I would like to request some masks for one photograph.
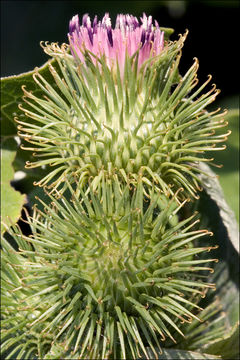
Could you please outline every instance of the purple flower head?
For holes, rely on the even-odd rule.
[[[152,23],[152,16],[147,17],[144,12],[142,17],[140,18],[141,22],[135,17],[129,14],[125,15],[121,14],[117,16],[115,28],[112,28],[111,20],[107,12],[99,22],[96,15],[92,24],[89,15],[85,14],[82,19],[82,24],[80,27],[78,15],[75,15],[70,22],[68,35],[72,54],[83,62],[85,61],[84,54],[84,49],[88,50],[98,57],[105,55],[107,64],[110,68],[118,61],[121,73],[123,72],[126,53],[131,57],[139,49],[138,67],[142,66],[145,60],[160,54],[164,46],[164,33],[160,30],[157,20],[154,27]]]

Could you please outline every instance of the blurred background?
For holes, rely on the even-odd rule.
[[[184,48],[180,68],[182,74],[192,65],[194,56],[198,58],[200,63],[199,74],[200,82],[204,82],[210,73],[213,77],[213,82],[222,90],[213,109],[220,105],[230,110],[227,118],[232,134],[229,138],[227,150],[215,156],[217,163],[221,162],[225,166],[221,169],[214,169],[221,176],[220,180],[224,190],[226,198],[239,220],[239,198],[238,194],[239,184],[239,118],[238,114],[239,104],[239,57],[238,52],[239,42],[238,38],[239,20],[239,0],[229,0],[213,1],[209,0],[195,1],[180,0],[176,1],[55,1],[1,1],[1,76],[4,77],[32,70],[35,66],[40,66],[49,59],[43,52],[39,44],[40,40],[52,42],[67,42],[68,24],[73,15],[79,14],[81,19],[83,14],[88,13],[92,19],[96,13],[101,19],[105,12],[109,12],[114,26],[117,13],[129,13],[139,17],[144,12],[158,21],[160,26],[176,29],[171,39],[177,39],[179,33],[184,33],[187,28],[189,32]]]

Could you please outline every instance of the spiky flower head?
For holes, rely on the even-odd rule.
[[[196,196],[199,189],[199,162],[213,161],[204,156],[205,152],[225,148],[216,146],[219,142],[226,141],[226,134],[215,135],[215,130],[225,125],[223,115],[217,111],[209,113],[205,110],[206,106],[214,101],[219,91],[214,86],[207,93],[200,95],[211,79],[211,77],[202,85],[196,89],[198,82],[197,75],[198,63],[197,59],[184,76],[180,77],[178,70],[182,47],[187,34],[180,36],[178,41],[162,44],[163,35],[159,29],[158,24],[153,29],[151,17],[143,16],[141,25],[137,25],[137,19],[128,15],[119,15],[115,29],[111,29],[108,14],[100,24],[95,21],[92,27],[88,16],[84,17],[82,27],[76,17],[70,22],[70,46],[65,44],[60,47],[56,44],[47,45],[43,48],[58,64],[57,70],[50,63],[49,68],[55,81],[55,86],[51,86],[36,69],[34,80],[46,95],[40,99],[24,88],[24,100],[29,105],[20,107],[34,122],[23,119],[19,120],[19,135],[35,146],[27,148],[38,158],[36,162],[27,163],[27,167],[50,166],[48,175],[37,183],[42,186],[49,184],[54,188],[64,187],[66,178],[72,183],[76,178],[82,186],[93,176],[98,183],[101,177],[116,174],[125,183],[130,180],[135,186],[140,176],[147,185],[152,184],[162,190],[166,196],[173,195],[179,187],[184,187],[183,197]],[[90,47],[97,42],[98,36],[104,39],[104,43],[110,50],[106,52]],[[124,63],[119,59],[120,43],[125,44]],[[134,43],[134,55],[128,48],[128,44]]]
[[[106,59],[106,63],[108,67],[116,67],[116,60],[123,76],[126,54],[131,57],[139,50],[138,69],[147,60],[151,57],[159,55],[164,47],[164,32],[160,30],[158,22],[155,19],[155,28],[152,23],[152,16],[147,17],[144,13],[140,24],[137,18],[129,14],[125,15],[121,14],[117,16],[115,28],[112,28],[111,20],[107,12],[101,21],[98,20],[96,15],[92,24],[88,14],[84,14],[81,27],[78,15],[74,16],[70,22],[69,31],[69,40],[72,54],[77,57],[81,62],[85,62],[85,57],[84,52],[87,50],[99,58],[104,54]],[[92,60],[96,63],[96,57]]]
[[[154,357],[158,358],[156,349],[161,352],[161,347],[171,346],[184,336],[184,329],[194,320],[201,322],[199,300],[208,288],[214,288],[213,284],[208,283],[203,275],[211,269],[207,264],[217,259],[200,259],[198,255],[210,250],[214,247],[201,245],[201,237],[210,234],[206,231],[193,229],[197,222],[192,220],[195,216],[179,221],[177,215],[181,207],[174,197],[170,200],[161,194],[152,192],[150,200],[145,196],[142,181],[135,189],[117,182],[103,182],[95,194],[90,186],[87,194],[80,190],[79,194],[69,186],[72,198],[70,202],[65,196],[57,200],[51,194],[52,206],[44,204],[45,211],[36,210],[32,218],[27,216],[32,232],[31,236],[25,236],[17,226],[8,230],[15,241],[15,249],[4,239],[2,243],[2,296],[2,352],[11,358],[26,359],[30,358],[47,359],[125,359],[150,358],[147,349],[151,348]]]
[[[193,329],[201,319],[199,300],[213,284],[208,283],[206,273],[212,270],[207,263],[218,260],[205,258],[205,253],[215,247],[203,245],[201,237],[213,234],[195,228],[197,221],[192,222],[193,216],[181,218],[179,214],[189,196],[196,196],[198,188],[198,161],[209,161],[201,156],[227,137],[215,134],[215,129],[224,126],[223,114],[209,113],[204,108],[213,101],[218,93],[214,88],[205,94],[199,95],[209,81],[197,88],[197,60],[182,78],[177,71],[186,34],[177,41],[163,44],[163,35],[157,22],[153,28],[151,17],[143,16],[141,25],[133,15],[119,15],[113,30],[108,13],[100,23],[95,17],[92,25],[86,14],[80,27],[78,16],[70,22],[69,45],[45,44],[44,51],[54,58],[48,66],[55,82],[49,84],[37,69],[34,75],[35,82],[46,95],[38,97],[23,87],[25,106],[20,106],[29,119],[18,119],[20,136],[34,146],[28,148],[38,159],[26,167],[53,166],[38,185],[51,185],[50,205],[42,203],[45,211],[35,209],[32,217],[27,216],[32,235],[26,236],[17,225],[8,230],[15,246],[3,239],[3,310],[2,351],[6,351],[8,357],[48,359],[94,358],[149,358],[149,347],[156,358],[163,342],[167,347],[184,335],[187,323]],[[203,340],[206,328],[202,326],[195,331]],[[185,200],[180,202],[181,192]]]

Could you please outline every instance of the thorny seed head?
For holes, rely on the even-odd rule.
[[[5,304],[3,314],[4,321],[3,334],[13,335],[12,344],[20,347],[25,355],[29,351],[41,358],[68,358],[71,352],[72,358],[104,359],[109,357],[114,359],[137,358],[142,354],[149,358],[146,348],[151,344],[151,348],[157,347],[161,350],[161,342],[167,339],[172,343],[178,341],[184,334],[184,328],[194,320],[201,322],[199,301],[207,289],[214,289],[214,285],[205,281],[202,275],[212,269],[206,264],[217,259],[200,259],[198,255],[214,248],[210,246],[201,246],[201,237],[208,235],[208,231],[194,230],[193,216],[180,222],[176,215],[181,208],[174,198],[170,200],[162,195],[152,193],[151,199],[145,199],[142,182],[133,191],[117,182],[105,184],[104,179],[96,194],[91,189],[86,196],[80,188],[79,194],[69,186],[72,197],[72,201],[62,196],[59,200],[49,195],[55,207],[44,204],[45,211],[36,210],[32,218],[27,217],[33,233],[31,237],[25,236],[17,226],[9,230],[18,247],[18,251],[14,251],[10,244],[4,239],[2,243],[3,249],[3,261],[4,295],[12,300]],[[8,337],[3,342],[3,349],[8,347]],[[57,348],[61,354],[57,357]],[[38,337],[38,347],[35,342]],[[198,245],[194,246],[196,240]]]

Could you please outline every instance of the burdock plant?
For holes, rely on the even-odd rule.
[[[18,125],[18,135],[22,140],[22,149],[31,151],[34,155],[26,163],[26,169],[39,168],[40,177],[34,183],[46,190],[45,200],[37,198],[37,203],[25,218],[29,231],[17,223],[4,222],[5,234],[2,241],[2,354],[7,359],[117,359],[162,358],[169,356],[181,359],[187,350],[188,358],[215,358],[214,354],[219,354],[218,348],[204,355],[206,342],[221,341],[227,329],[227,321],[218,298],[214,298],[212,292],[215,288],[213,274],[218,258],[207,254],[218,247],[210,227],[203,228],[203,215],[195,213],[204,177],[210,176],[201,162],[213,162],[205,153],[223,149],[220,143],[225,141],[229,132],[223,133],[215,130],[225,126],[224,113],[206,111],[206,106],[213,102],[218,92],[214,86],[203,93],[211,78],[201,85],[197,84],[198,59],[182,77],[178,71],[182,48],[188,32],[173,42],[168,40],[169,29],[160,28],[158,23],[144,14],[140,22],[133,15],[118,15],[114,29],[107,13],[100,22],[95,16],[92,24],[88,15],[84,15],[81,26],[77,15],[70,21],[69,44],[42,44],[43,49],[53,59],[48,62],[49,73],[46,79],[41,69],[34,69],[33,78],[40,95],[22,86],[24,103],[19,105],[21,112],[15,119]],[[197,355],[190,350],[200,351]]]

